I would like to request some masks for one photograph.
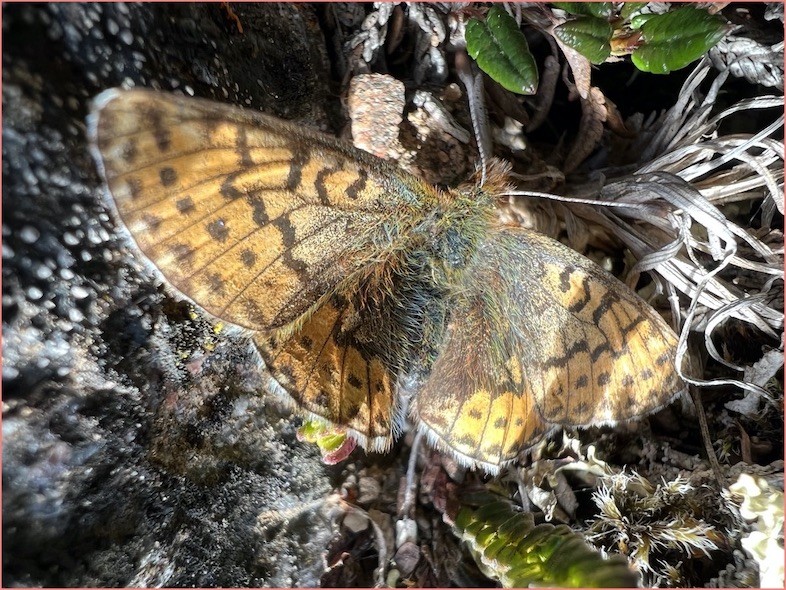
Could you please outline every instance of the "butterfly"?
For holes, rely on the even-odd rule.
[[[107,191],[107,202],[140,251],[173,289],[215,318],[245,330],[273,379],[270,388],[304,416],[341,428],[367,450],[385,452],[401,432],[407,416],[434,446],[455,456],[462,464],[494,474],[555,426],[590,426],[639,418],[669,403],[685,386],[675,370],[676,336],[661,316],[622,283],[576,252],[537,232],[498,224],[494,213],[497,197],[509,189],[506,165],[494,162],[482,187],[472,182],[447,191],[430,185],[391,164],[321,133],[246,109],[154,91],[113,89],[96,96],[88,120],[91,147]]]

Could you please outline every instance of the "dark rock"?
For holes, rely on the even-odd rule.
[[[420,558],[420,551],[417,545],[411,541],[407,541],[401,545],[401,547],[395,552],[394,560],[403,577],[409,577],[414,570]]]
[[[20,4],[3,6],[3,426],[3,581],[11,586],[315,586],[324,568],[324,551],[334,531],[320,500],[332,489],[314,451],[296,442],[289,415],[266,402],[245,341],[217,339],[206,321],[189,319],[188,306],[166,295],[132,253],[102,204],[98,176],[87,149],[84,123],[90,99],[105,88],[131,84],[178,91],[262,109],[280,116],[324,121],[327,60],[315,15],[309,6],[234,4],[237,20],[219,4]],[[258,521],[262,514],[287,513],[282,525],[261,531]]]

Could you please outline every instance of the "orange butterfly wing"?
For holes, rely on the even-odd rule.
[[[251,331],[264,361],[297,407],[328,422],[349,427],[375,449],[389,446],[398,411],[394,398],[395,361],[401,356],[395,349],[384,354],[359,336],[358,325],[380,323],[369,316],[377,312],[349,307],[357,304],[359,285],[387,277],[386,262],[401,246],[397,241],[402,218],[428,206],[433,189],[380,160],[326,136],[254,112],[220,104],[144,90],[108,91],[97,97],[89,121],[94,154],[111,196],[109,202],[143,254],[175,289],[215,317]],[[346,324],[354,313],[354,327]]]
[[[528,230],[508,228],[493,232],[479,248],[456,298],[445,344],[413,406],[413,415],[436,445],[453,451],[469,465],[479,465],[491,472],[512,459],[552,425],[590,426],[637,418],[664,406],[685,388],[675,369],[676,336],[662,318],[632,291],[585,258],[552,239]]]

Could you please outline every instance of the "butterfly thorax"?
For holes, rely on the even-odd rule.
[[[413,191],[424,190],[413,199],[402,199],[396,216],[381,220],[378,224],[364,228],[369,241],[375,245],[374,251],[365,254],[374,257],[375,264],[362,265],[368,272],[348,278],[344,284],[356,294],[361,306],[380,319],[369,325],[366,341],[399,374],[426,373],[439,349],[450,313],[451,294],[462,281],[462,277],[493,221],[493,199],[481,189],[441,190],[419,184],[407,188]]]
[[[481,188],[478,179],[454,189],[435,191],[430,208],[413,228],[410,237],[416,244],[408,249],[404,266],[407,275],[402,282],[405,288],[397,290],[405,304],[401,318],[404,324],[410,326],[406,333],[411,356],[416,361],[409,363],[409,370],[428,372],[443,344],[447,326],[457,304],[463,300],[466,285],[474,282],[470,276],[484,243],[494,230],[496,196],[507,188],[507,165],[501,162],[494,162],[485,185]]]
[[[440,193],[438,205],[429,212],[413,232],[413,237],[419,241],[421,250],[427,256],[432,280],[438,288],[447,291],[460,280],[475,252],[493,222],[493,203],[491,197],[484,191],[475,189],[468,191],[457,189],[452,189]]]
[[[454,288],[462,282],[464,273],[484,239],[493,231],[497,195],[503,194],[511,188],[509,184],[509,164],[500,160],[492,160],[489,165],[484,183],[481,186],[481,172],[467,183],[456,188],[437,192],[438,205],[431,226],[427,228],[431,235],[431,247],[436,282],[442,282],[449,289]]]

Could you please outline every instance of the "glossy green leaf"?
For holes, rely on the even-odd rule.
[[[620,10],[620,18],[624,19],[628,19],[632,16],[638,11],[644,8],[648,4],[645,2],[625,2]]]
[[[649,18],[641,27],[643,45],[634,51],[631,57],[634,64],[642,71],[663,74],[682,68],[699,58],[724,37],[727,31],[726,21],[718,15],[711,15],[706,11],[688,6],[684,6],[679,9]]]
[[[561,42],[577,51],[589,59],[591,63],[598,64],[603,63],[609,56],[611,52],[610,42],[613,31],[612,26],[606,21],[602,19],[588,16],[584,16],[555,27],[554,34]]]
[[[530,52],[526,39],[513,18],[508,15],[502,7],[494,5],[490,10],[485,22],[473,18],[467,23],[465,36],[469,55],[475,60],[480,68],[506,89],[519,94],[535,94],[538,84],[538,73],[534,58]]]
[[[656,17],[659,15],[652,13],[645,13],[641,14],[638,14],[632,17],[630,21],[630,27],[635,30],[639,29],[649,20],[654,17]]]
[[[490,499],[478,508],[462,507],[454,523],[458,533],[467,543],[474,557],[486,574],[498,580],[506,587],[548,586],[559,587],[637,587],[636,575],[630,570],[625,559],[619,555],[604,560],[601,555],[588,546],[581,535],[574,532],[566,525],[555,526],[547,523],[535,525],[532,513],[517,512],[508,501]]]
[[[553,2],[554,6],[575,15],[584,15],[607,19],[613,14],[613,6],[611,2]]]

